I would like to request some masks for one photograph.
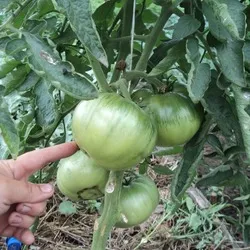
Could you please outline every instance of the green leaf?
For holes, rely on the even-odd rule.
[[[245,152],[244,148],[243,148],[239,146],[234,146],[227,148],[224,152],[224,154],[227,159],[227,160],[231,160],[233,159],[240,154],[244,154]]]
[[[20,141],[19,136],[14,123],[8,111],[2,108],[0,108],[0,131],[3,138],[12,156],[15,160],[18,155],[19,151],[19,147]]]
[[[211,114],[215,120],[215,121],[225,136],[230,136],[234,133],[236,133],[241,134],[240,130],[240,126],[238,120],[233,111],[228,101],[224,96],[224,92],[217,87],[216,83],[216,79],[212,78],[212,81],[210,85],[203,98],[202,103],[207,112]]]
[[[203,149],[206,139],[206,135],[208,132],[212,123],[212,119],[208,116],[200,129],[192,139],[186,144],[184,148],[183,157],[179,165],[179,166],[175,172],[173,179],[171,183],[171,192],[172,198],[176,203],[180,203],[182,197],[190,186],[196,174],[196,170],[199,165],[200,160],[202,156]]]
[[[36,120],[37,124],[42,127],[43,131],[49,131],[54,124],[58,119],[58,114],[56,105],[52,93],[49,89],[48,83],[45,82],[45,80],[40,80],[36,85],[34,90],[36,97],[36,103],[37,107]]]
[[[22,84],[25,79],[26,76],[29,71],[26,67],[26,65],[20,65],[14,70],[8,74],[7,75],[6,77],[2,79],[1,83],[5,88],[4,96],[9,94],[15,90]]]
[[[6,46],[9,41],[11,41],[11,38],[7,36],[5,37],[1,37],[0,40],[0,50],[3,50],[4,51]]]
[[[64,201],[60,203],[59,208],[59,212],[62,214],[67,215],[71,215],[76,213],[77,211],[76,207],[72,202],[68,201]]]
[[[69,1],[65,0],[57,0],[58,5],[63,8],[64,12],[65,12],[73,30],[77,35],[82,44],[89,50],[92,55],[104,65],[108,68],[108,62],[106,53],[103,47],[98,33],[96,29],[95,24],[92,18],[92,14],[90,4],[90,0],[73,0]]]
[[[17,66],[21,63],[15,60],[16,59],[9,57],[5,57],[7,58],[1,58],[0,63],[0,78],[3,78],[4,77]]]
[[[245,195],[235,198],[234,197],[234,201],[244,201],[249,199],[250,198],[250,194],[246,195]]]
[[[13,18],[12,23],[13,26],[18,29],[19,28],[21,27],[28,17],[30,13],[32,13],[36,8],[36,1],[31,1],[23,7],[21,9],[20,13]]]
[[[246,113],[250,116],[250,105],[247,105],[244,109]]]
[[[1,135],[0,137],[0,160],[3,160],[8,158],[9,152],[8,148]]]
[[[145,162],[144,160],[141,164],[140,162],[139,169],[139,174],[143,175],[143,174],[147,173],[149,163],[148,165],[148,163],[146,159]]]
[[[182,39],[192,34],[198,30],[201,24],[199,21],[190,15],[185,15],[181,17],[180,17],[178,21],[174,26],[174,29],[172,39]]]
[[[98,94],[96,88],[88,79],[81,75],[76,73],[72,72],[72,68],[70,64],[66,62],[61,61],[60,57],[54,53],[52,49],[46,44],[41,40],[34,35],[25,32],[24,35],[27,42],[32,55],[29,59],[32,68],[36,73],[45,78],[53,85],[57,88],[74,97],[78,99],[91,99],[96,98]]]
[[[223,150],[223,148],[221,143],[217,136],[216,136],[213,134],[208,134],[207,137],[207,141],[220,155],[224,155]]]
[[[8,56],[9,55],[13,56],[24,49],[28,48],[27,47],[27,45],[25,41],[26,40],[20,39],[14,39],[10,41],[6,44],[5,48],[5,52]]]
[[[15,0],[1,0],[0,3],[0,9],[2,9],[7,8],[10,3],[14,1]]]
[[[250,40],[246,40],[248,41],[245,41],[243,48],[244,61],[245,65],[249,70],[250,68]]]
[[[189,94],[190,97],[194,103],[197,103],[203,98],[204,94],[208,87],[211,80],[211,74],[210,67],[208,64],[204,63],[199,63],[200,56],[198,40],[195,38],[191,38],[187,40],[187,52],[186,57],[189,63],[191,64],[191,68],[188,74],[188,82],[187,87]]]
[[[211,32],[218,40],[223,41],[227,40],[232,38],[238,40],[242,40],[245,35],[245,24],[244,5],[237,0],[204,0],[202,3],[203,11],[209,23],[209,27]]]
[[[152,167],[154,171],[158,174],[165,175],[172,175],[174,172],[166,166],[156,165]]]
[[[34,71],[31,71],[26,77],[24,81],[23,80],[22,85],[19,86],[17,90],[19,91],[17,92],[24,92],[29,90],[34,87],[40,78]]]
[[[192,213],[189,220],[189,226],[193,229],[191,230],[197,231],[197,230],[203,223],[203,222],[198,214],[194,213]]]
[[[157,64],[152,70],[149,74],[149,76],[156,76],[160,75],[164,73],[180,59],[182,59],[185,55],[186,50],[185,47],[185,42],[181,42],[179,43],[170,49],[168,51],[166,57]]]
[[[203,186],[223,186],[225,181],[227,181],[228,178],[232,177],[234,173],[231,167],[227,165],[221,165],[211,172],[199,180],[196,184],[198,187]]]
[[[37,6],[38,16],[41,17],[50,12],[54,10],[54,6],[51,0],[40,0],[37,2]]]
[[[221,65],[221,68],[223,73],[229,80],[237,85],[242,86],[246,86],[246,84],[244,72],[244,67],[243,54],[242,50],[244,43],[240,41],[231,41],[229,40],[221,44],[219,44],[215,46],[217,51],[218,58]]]

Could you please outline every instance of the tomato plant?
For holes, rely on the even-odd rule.
[[[110,170],[120,170],[130,168],[137,164],[143,159],[150,154],[155,145],[156,137],[156,129],[154,125],[151,121],[149,115],[132,102],[112,93],[106,93],[104,94],[100,94],[99,98],[88,101],[82,101],[76,108],[73,115],[72,126],[73,136],[80,148],[88,153],[97,163],[97,164]]]
[[[149,106],[147,106],[149,114],[150,112],[153,120],[154,118],[158,130],[157,145],[162,146],[171,146],[180,145],[185,143],[192,138],[199,128],[202,120],[202,117],[190,99],[179,94],[170,92],[163,95],[155,95],[150,98]]]
[[[105,190],[100,188],[104,193],[104,212],[98,220],[94,229],[92,250],[105,250],[110,232],[120,217],[118,208],[121,193],[123,170],[138,171],[133,167],[143,160],[143,171],[147,171],[151,163],[145,157],[150,155],[155,144],[163,146],[176,145],[173,150],[157,148],[153,153],[167,154],[171,151],[182,153],[182,158],[173,174],[171,185],[171,201],[174,205],[166,214],[172,216],[178,209],[187,189],[193,184],[205,186],[234,185],[240,188],[239,222],[243,236],[241,240],[246,246],[250,245],[250,200],[249,195],[250,183],[247,171],[250,158],[250,106],[249,101],[250,85],[249,81],[250,63],[250,5],[249,0],[192,0],[188,1],[148,0],[99,1],[81,0],[20,0],[16,1],[2,0],[0,6],[0,151],[1,159],[14,158],[24,152],[76,139],[82,150],[87,152],[89,156],[88,160],[111,171]],[[199,179],[197,175],[198,169],[205,161],[204,149],[208,143],[221,161],[219,166],[208,167],[209,174]],[[53,163],[38,175],[34,173],[33,180],[40,183],[54,180],[53,175],[57,163]],[[153,167],[155,172],[166,173],[165,166]],[[150,111],[151,115],[145,113],[142,109]],[[152,90],[153,97],[146,89]],[[164,94],[166,90],[174,92]],[[81,102],[74,112],[75,106]]]
[[[127,185],[123,185],[120,196],[120,208],[122,216],[120,220],[116,223],[116,227],[120,227],[125,228],[134,226],[139,224],[147,220],[153,212],[159,203],[159,192],[155,184],[149,177],[145,176],[140,176],[128,183]]]
[[[60,160],[58,169],[57,174],[57,185],[59,189],[63,194],[69,198],[74,201],[84,199],[84,200],[95,199],[103,196],[106,183],[108,179],[109,172],[106,170],[100,167],[90,158],[80,150],[73,155],[67,158]]]

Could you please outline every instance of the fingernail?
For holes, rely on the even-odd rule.
[[[13,224],[11,225],[16,224],[20,224],[22,221],[22,217],[18,215],[15,215],[13,219],[11,219],[10,224]]]
[[[42,191],[42,192],[49,193],[53,191],[53,186],[50,184],[43,184],[41,185],[40,186],[40,187]]]
[[[22,207],[20,212],[25,213],[27,213],[31,211],[31,208],[29,206],[25,205],[22,206],[24,207]]]

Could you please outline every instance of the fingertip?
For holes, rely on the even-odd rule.
[[[21,237],[21,241],[26,245],[32,245],[30,244],[34,243],[35,239],[33,234],[30,230],[26,230],[22,233]]]

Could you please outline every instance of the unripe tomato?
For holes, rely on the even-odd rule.
[[[141,107],[145,107],[148,104],[150,96],[153,94],[149,89],[143,88],[138,90],[133,93],[132,92],[131,98],[133,101]]]
[[[143,222],[147,220],[153,212],[159,203],[159,193],[157,188],[155,184],[149,177],[145,176],[140,176],[134,180],[127,186],[123,186],[121,191],[120,198],[121,217],[120,221],[116,223],[116,227],[126,228],[138,225]]]
[[[105,93],[100,95],[98,99],[83,101],[77,106],[73,115],[72,126],[73,136],[77,144],[82,150],[87,152],[89,156],[93,158],[98,165],[111,170],[122,170],[130,168],[138,163],[152,152],[155,145],[157,133],[155,125],[152,123],[149,115],[134,103],[114,93]]]
[[[95,162],[80,150],[71,156],[63,159],[59,163],[59,167],[57,173],[57,185],[60,191],[66,196],[72,200],[77,201],[75,200],[86,199],[84,200],[96,199],[104,195],[105,190],[105,186],[108,179],[109,173],[108,171],[104,169],[99,167]]]
[[[151,114],[152,119],[154,119],[157,126],[158,131],[157,144],[159,146],[174,146],[183,144],[190,140],[198,130],[201,124],[202,116],[193,102],[188,98],[178,94],[169,92],[163,95],[155,95],[150,98],[150,102],[148,106],[148,110]]]

